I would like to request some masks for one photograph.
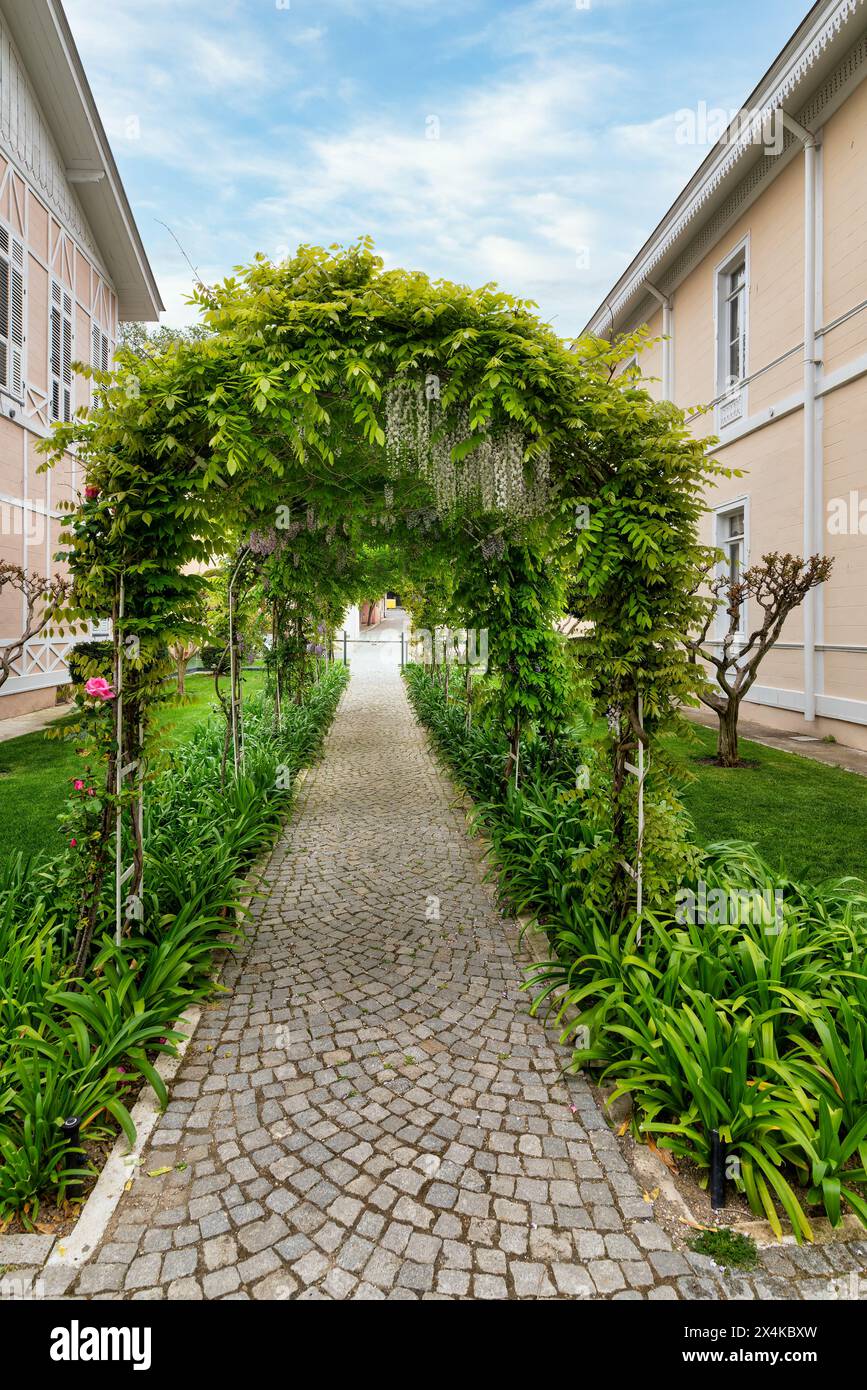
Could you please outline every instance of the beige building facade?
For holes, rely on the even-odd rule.
[[[863,0],[827,0],[814,6],[738,114],[678,111],[676,138],[699,140],[716,120],[720,137],[696,173],[584,330],[611,339],[646,325],[654,341],[635,363],[653,393],[685,408],[697,435],[716,435],[715,458],[743,475],[720,481],[708,497],[702,538],[724,550],[728,567],[740,569],[771,551],[834,556],[833,576],[788,620],[779,643],[763,663],[745,711],[758,722],[867,749],[867,7]],[[747,604],[743,627],[755,619]]]
[[[112,154],[59,0],[0,0],[0,558],[46,576],[55,572],[63,502],[78,497],[82,482],[75,457],[45,474],[37,446],[57,421],[90,404],[91,382],[71,369],[74,361],[107,367],[113,355],[120,320],[157,321],[162,305]],[[14,674],[0,692],[0,719],[54,705],[59,688],[68,682],[65,660],[69,640],[47,636],[31,641]],[[8,593],[0,597],[0,643],[9,643],[23,630],[21,600]]]

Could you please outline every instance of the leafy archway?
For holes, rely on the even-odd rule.
[[[609,722],[612,900],[619,911],[632,911],[627,873],[642,854],[630,760],[698,679],[679,642],[697,616],[695,593],[707,556],[695,537],[703,486],[715,469],[677,411],[614,373],[636,343],[563,342],[523,303],[489,285],[476,290],[385,267],[366,240],[348,249],[305,248],[277,266],[261,257],[220,285],[195,291],[210,336],[143,357],[123,351],[113,372],[97,374],[98,402],[91,414],[59,428],[50,446],[55,458],[74,446],[87,474],[85,501],[71,516],[64,536],[75,589],[63,615],[68,622],[113,614],[116,652],[113,726],[101,710],[107,789],[100,848],[87,876],[79,959],[88,947],[113,831],[132,795],[122,774],[146,756],[149,713],[161,677],[165,644],[196,632],[201,623],[202,569],[215,555],[254,550],[266,568],[274,591],[306,614],[314,597],[332,611],[353,591],[359,551],[380,545],[401,564],[449,576],[442,619],[489,631],[490,660],[498,673],[497,712],[510,742],[504,777],[513,772],[522,732],[553,741],[569,712],[570,687],[556,626],[568,584],[572,609],[587,623],[580,659],[595,705]],[[133,831],[132,897],[141,874],[143,847]]]

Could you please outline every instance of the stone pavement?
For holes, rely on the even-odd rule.
[[[14,716],[0,720],[0,743],[46,729],[58,720],[72,713],[73,707],[71,701],[62,705],[53,706],[23,715]]]
[[[653,1214],[583,1080],[561,1076],[567,1056],[528,1013],[515,925],[499,916],[483,883],[478,848],[468,837],[453,789],[433,758],[409,708],[397,670],[367,674],[356,668],[320,761],[306,779],[293,818],[270,857],[247,945],[223,976],[230,992],[204,1011],[133,1185],[122,1197],[104,1240],[68,1292],[72,1298],[210,1298],[728,1298],[845,1296],[850,1273],[867,1267],[867,1245],[770,1251],[758,1276],[726,1280],[709,1260],[677,1251]]]

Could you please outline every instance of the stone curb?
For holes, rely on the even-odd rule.
[[[124,1135],[119,1136],[69,1236],[56,1239],[43,1269],[44,1294],[55,1297],[64,1293],[100,1242],[128,1183],[132,1180],[146,1144],[161,1113],[158,1097],[151,1086],[147,1084],[134,1105],[131,1115],[136,1131],[136,1140],[130,1149]],[[189,1029],[174,1055],[162,1054],[155,1068],[167,1087],[177,1073],[201,1016],[202,1008],[196,1004],[182,1014],[175,1027]]]

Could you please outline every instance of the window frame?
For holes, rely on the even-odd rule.
[[[727,534],[729,521],[740,512],[743,516],[743,528],[739,538],[740,554],[740,574],[749,566],[750,522],[749,495],[743,495],[721,504],[713,510],[714,522],[714,546],[725,553],[725,560],[717,566],[716,573],[720,576],[728,576],[731,572],[730,545],[738,537]],[[748,599],[741,606],[740,620],[735,641],[745,641],[749,631],[748,618]],[[727,620],[724,607],[721,606],[716,621],[716,637],[721,640],[727,629]]]
[[[715,339],[715,374],[717,393],[722,398],[733,396],[738,392],[745,392],[749,373],[749,338],[750,243],[748,234],[737,243],[715,269],[714,333]],[[741,308],[740,336],[741,373],[736,381],[731,380],[729,371],[732,340],[730,332],[730,312],[734,297],[731,284],[732,277],[743,266],[743,283],[737,291]]]

